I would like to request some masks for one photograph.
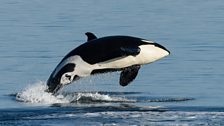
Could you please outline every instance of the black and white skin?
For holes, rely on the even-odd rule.
[[[121,71],[120,78],[120,86],[126,86],[135,79],[141,66],[142,65],[151,63],[169,55],[170,53],[165,47],[157,43],[144,39],[135,37],[127,36],[110,36],[99,38],[96,37],[93,33],[87,32],[87,42],[79,46],[67,54],[61,61],[57,66],[50,76],[47,82],[48,87],[47,92],[50,92],[54,94],[62,87],[75,81],[81,78],[96,74],[104,73],[108,72]]]

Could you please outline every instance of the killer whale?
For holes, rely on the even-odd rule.
[[[72,83],[72,82],[81,78],[95,74],[104,73],[108,72],[121,71],[120,78],[120,86],[126,86],[135,79],[141,66],[142,65],[151,63],[169,55],[170,51],[163,46],[159,44],[145,39],[129,36],[110,36],[99,38],[97,38],[92,32],[85,33],[88,41],[74,49],[65,56],[59,63],[51,74],[47,82],[48,87],[47,92],[55,93],[63,86]]]

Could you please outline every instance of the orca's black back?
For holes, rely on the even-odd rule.
[[[94,64],[96,63],[105,61],[122,56],[121,48],[130,48],[134,47],[135,48],[140,45],[146,44],[150,44],[142,41],[141,40],[143,39],[133,37],[125,36],[108,36],[110,37],[105,37],[89,41],[81,45],[73,50],[64,57],[62,61],[67,58],[71,56],[77,55],[81,56],[82,59],[90,64]]]

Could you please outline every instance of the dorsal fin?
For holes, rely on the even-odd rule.
[[[85,34],[87,37],[87,41],[91,41],[92,40],[97,39],[97,38],[94,34],[90,32],[86,32]]]

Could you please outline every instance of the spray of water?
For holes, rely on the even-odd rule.
[[[53,93],[45,92],[46,88],[47,90],[46,82],[41,81],[34,84],[28,86],[17,94],[16,96],[16,100],[21,101],[19,102],[34,103],[46,104],[65,103],[72,103],[76,102],[80,103],[84,103],[103,102],[126,102],[130,101],[122,97],[115,97],[105,94],[101,94],[97,92],[76,92],[70,93],[62,92],[56,95],[51,94]]]
[[[18,94],[17,92],[16,99],[17,100],[22,102],[35,103],[51,104],[54,103],[67,103],[70,102],[66,99],[65,99],[61,96],[60,95],[56,96],[55,96],[50,93],[44,91],[47,89],[46,83],[41,81],[39,82],[38,82],[34,84],[30,85],[20,92]]]

